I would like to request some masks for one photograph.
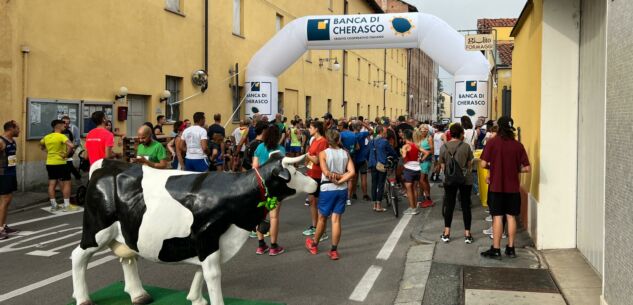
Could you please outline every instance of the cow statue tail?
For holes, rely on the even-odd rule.
[[[95,170],[99,169],[103,166],[102,165],[104,159],[101,159],[96,161],[90,166],[89,175],[89,180]]]

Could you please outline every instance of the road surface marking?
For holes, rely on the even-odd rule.
[[[36,250],[25,254],[28,254],[26,255],[38,256],[49,257],[61,253],[59,252],[55,252],[58,250],[69,247],[73,246],[77,246],[80,242],[80,240],[78,240],[49,250]]]
[[[382,267],[373,265],[369,267],[369,268],[356,286],[349,298],[351,300],[360,302],[364,302],[368,294],[372,288],[375,282],[382,270]]]
[[[2,302],[10,299],[24,294],[43,287],[59,281],[72,276],[72,270],[47,278],[43,280],[23,287],[4,294],[0,295],[0,302]],[[117,258],[118,257],[112,256],[107,256],[88,264],[88,269],[104,264]]]
[[[413,215],[404,215],[394,229],[389,237],[376,257],[376,259],[383,260],[388,260],[394,249],[397,243],[404,231],[404,230],[410,221]]]
[[[16,240],[16,239],[29,236],[49,230],[57,228],[68,225],[66,224],[62,224],[60,225],[59,225],[47,228],[37,231],[33,231],[19,232],[18,235],[13,235],[9,238],[4,240],[1,240],[0,243],[5,243],[3,242],[9,243]]]
[[[13,248],[16,246],[30,241],[39,239],[43,237],[61,233],[66,231],[75,230],[80,230],[81,228],[80,226],[72,228],[65,229],[40,235],[36,235],[36,236],[25,239],[20,240],[12,244],[0,248],[0,253],[7,252],[17,251],[27,249],[33,247],[37,247],[38,244],[29,245],[17,248]],[[39,243],[39,245],[47,244],[55,241],[68,238],[81,232],[80,231],[55,239]],[[36,232],[34,233],[38,233],[68,225],[66,224],[63,224],[56,226],[45,229]]]
[[[44,210],[49,213],[52,213],[53,215],[46,216],[38,218],[31,219],[23,221],[10,224],[10,226],[15,227],[25,224],[31,223],[58,217],[75,214],[83,211],[83,209],[77,210],[79,211],[67,212],[50,212],[50,208],[42,208],[42,210]]]

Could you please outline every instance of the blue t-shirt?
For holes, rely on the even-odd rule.
[[[269,159],[269,155],[272,151],[279,150],[282,155],[285,156],[286,152],[284,148],[282,146],[278,145],[276,149],[272,150],[268,150],[264,143],[260,143],[255,151],[254,156],[258,158],[260,166],[265,164],[268,160]]]
[[[355,133],[356,140],[358,144],[359,149],[357,151],[354,157],[356,163],[360,163],[368,160],[369,155],[369,151],[368,146],[369,140],[366,138],[369,136],[369,132],[365,131],[361,132]]]
[[[355,150],[356,138],[355,134],[351,131],[347,130],[340,132],[340,139],[343,146],[351,155],[355,154]]]

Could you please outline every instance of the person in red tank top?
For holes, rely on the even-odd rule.
[[[401,154],[403,157],[404,166],[403,177],[405,186],[407,193],[407,197],[409,205],[409,208],[402,213],[406,215],[415,215],[419,213],[416,205],[418,193],[417,189],[418,189],[417,183],[419,183],[421,176],[419,157],[420,151],[419,147],[413,141],[413,131],[408,129],[402,131],[405,142],[401,150]]]
[[[91,119],[92,121],[97,127],[91,130],[86,137],[86,148],[90,165],[91,165],[98,160],[103,159],[108,159],[116,157],[116,155],[112,150],[114,139],[114,135],[105,128],[107,122],[105,114],[103,111],[97,111],[92,114]]]

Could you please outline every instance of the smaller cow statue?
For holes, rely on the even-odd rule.
[[[212,305],[224,304],[221,289],[221,273],[220,264],[229,260],[236,254],[248,238],[248,233],[264,220],[266,215],[265,203],[285,199],[299,192],[310,193],[316,191],[317,183],[299,172],[293,165],[304,160],[305,156],[289,158],[273,152],[269,161],[260,168],[241,173],[227,173],[217,172],[197,173],[174,170],[157,170],[149,167],[112,160],[101,160],[92,165],[86,197],[81,244],[72,252],[73,295],[78,305],[92,305],[85,277],[88,262],[94,253],[109,247],[122,263],[125,282],[125,292],[129,294],[134,305],[152,303],[152,298],[143,288],[138,273],[136,260],[139,256],[151,261],[163,263],[184,263],[201,266],[195,273],[187,298],[194,305],[204,305],[208,302],[203,298],[202,289],[205,281]]]

